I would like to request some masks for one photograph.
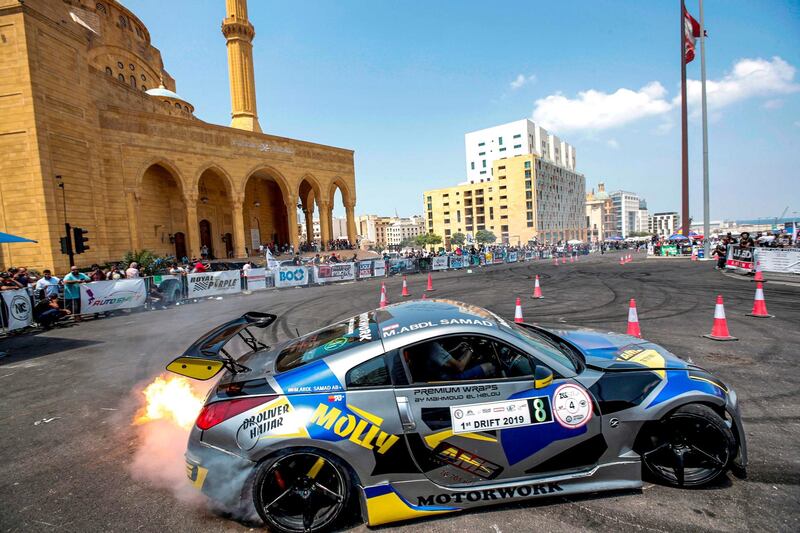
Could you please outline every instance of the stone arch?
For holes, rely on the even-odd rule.
[[[294,196],[296,197],[296,194],[292,194],[292,189],[289,185],[289,181],[279,170],[268,164],[261,163],[254,166],[245,174],[245,178],[241,185],[241,194],[243,195],[248,182],[251,178],[257,174],[264,174],[267,176],[261,176],[270,178],[275,181],[280,188],[284,198],[288,198]]]
[[[309,191],[304,186],[306,183],[316,201],[324,201],[325,199],[322,193],[322,187],[318,179],[312,173],[306,173],[299,180],[297,188],[297,195],[301,200],[305,200]]]
[[[342,195],[342,200],[345,205],[354,205],[355,201],[355,196],[349,187],[345,180],[343,180],[340,176],[336,176],[331,179],[328,191],[328,201],[332,203],[337,188],[339,189]]]
[[[175,234],[185,234],[188,230],[182,178],[173,164],[160,160],[148,164],[137,178],[137,186],[133,194],[134,198],[133,204],[135,211],[135,236],[134,247],[153,251],[161,255],[178,255],[178,250],[175,245]]]
[[[226,187],[226,189],[231,198],[233,199],[239,196],[232,177],[221,165],[215,162],[206,162],[198,167],[198,169],[194,174],[192,181],[188,184],[187,191],[193,193],[198,192],[201,178],[206,172],[211,171],[221,178]]]
[[[244,230],[250,249],[256,249],[259,244],[283,246],[297,243],[296,218],[296,204],[298,197],[286,178],[280,171],[271,166],[262,163],[255,166],[246,173],[241,189],[242,207]]]
[[[183,195],[185,192],[185,183],[184,178],[178,167],[174,162],[167,158],[162,156],[154,156],[144,161],[138,168],[134,177],[134,189],[138,191],[140,188],[146,171],[155,165],[161,166],[172,174],[181,190]]]

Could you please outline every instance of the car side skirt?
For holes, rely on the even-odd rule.
[[[389,482],[363,487],[361,491],[361,505],[368,525],[372,526],[459,511],[494,504],[544,497],[614,490],[637,489],[642,488],[641,463],[638,459],[630,461],[621,461],[599,465],[587,471],[565,475],[516,481],[511,483],[491,484],[462,488],[442,487],[427,479],[389,483]]]

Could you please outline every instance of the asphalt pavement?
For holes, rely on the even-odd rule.
[[[800,287],[790,284],[766,284],[766,302],[773,319],[745,317],[752,307],[754,283],[715,272],[711,263],[648,260],[640,253],[631,264],[618,265],[618,255],[609,254],[558,266],[542,261],[434,274],[435,297],[451,298],[486,307],[505,317],[513,317],[515,297],[522,297],[524,319],[529,322],[578,324],[606,331],[625,331],[629,298],[636,298],[643,336],[712,371],[736,389],[741,403],[750,457],[748,480],[729,477],[713,487],[700,490],[680,490],[649,484],[641,491],[564,497],[500,506],[397,526],[396,530],[517,532],[522,531],[800,531],[800,375],[796,369],[800,351]],[[209,300],[161,311],[127,313],[59,329],[0,340],[0,350],[9,352],[0,364],[0,531],[247,531],[259,524],[240,523],[180,497],[163,485],[139,474],[143,436],[131,422],[137,404],[136,391],[163,371],[164,365],[207,329],[251,309],[279,315],[269,333],[274,343],[378,306],[380,279],[320,287],[274,290]],[[700,337],[711,330],[716,294],[723,294],[731,333],[741,339],[737,342],[717,342]],[[424,275],[408,277],[412,297],[421,297],[425,284]],[[390,301],[400,300],[401,278],[386,279]],[[531,300],[534,275],[539,274],[545,300]],[[349,529],[360,532],[368,529],[354,520]]]

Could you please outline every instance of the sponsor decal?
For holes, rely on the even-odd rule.
[[[562,385],[557,388],[553,396],[553,411],[557,420],[563,427],[571,429],[582,427],[591,419],[592,413],[592,407],[591,400],[587,392],[575,385],[567,383]]]
[[[347,343],[347,338],[343,337],[339,337],[330,341],[323,345],[323,349],[326,351],[336,350]]]
[[[355,279],[355,263],[338,263],[340,264],[322,265],[315,267],[315,280],[319,283],[323,283],[333,281],[338,281],[351,280]]]
[[[345,412],[338,408],[320,403],[312,415],[309,424],[314,424],[320,427],[369,450],[375,449],[378,454],[383,454],[387,451],[399,440],[398,436],[389,434],[380,429],[383,419],[360,409],[348,405],[348,409],[356,414]]]
[[[531,398],[471,405],[467,406],[451,406],[451,419],[455,420],[453,424],[453,433],[455,434],[494,430],[549,423],[553,421],[549,398],[545,396]],[[457,416],[457,412],[461,412],[461,416]]]
[[[246,451],[254,448],[259,440],[280,437],[289,437],[293,436],[304,437],[308,436],[304,429],[298,426],[294,418],[294,411],[287,398],[281,397],[262,406],[252,415],[244,419],[237,430],[236,439],[239,448]]]
[[[615,359],[619,361],[625,361],[639,364],[649,368],[653,369],[656,374],[663,379],[666,377],[664,368],[666,364],[664,357],[657,351],[653,349],[642,349],[631,346],[625,346]]]
[[[132,308],[144,305],[146,298],[146,291],[144,279],[125,279],[110,281],[99,281],[80,285],[81,299],[82,312],[102,312],[120,309]]]
[[[189,285],[188,293],[190,297],[200,297],[220,294],[240,292],[240,271],[219,271],[221,272],[201,273],[195,273],[187,275],[188,287]]]
[[[30,298],[27,294],[14,294],[8,307],[13,318],[19,321],[25,322],[30,320],[31,311]]]
[[[418,497],[418,505],[433,505],[437,504],[442,505],[450,503],[476,502],[481,501],[498,500],[551,494],[563,491],[563,488],[557,482],[526,485],[516,487],[507,487],[469,491],[465,492],[445,493]]]
[[[429,321],[421,322],[400,327],[396,324],[382,328],[384,338],[390,337],[395,335],[428,328],[446,325],[479,325],[489,327],[495,326],[491,321],[473,318],[443,318],[437,322]]]
[[[499,475],[503,469],[501,466],[448,443],[440,443],[433,451],[434,457],[441,462],[460,469],[485,479],[493,479]]]
[[[496,397],[501,396],[497,385],[471,385],[467,386],[429,387],[414,390],[414,402],[437,402],[446,401],[451,402],[455,401],[489,399]]]

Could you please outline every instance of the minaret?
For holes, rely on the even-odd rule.
[[[261,132],[256,109],[256,101],[252,51],[252,41],[255,35],[254,26],[248,21],[247,8],[247,0],[226,0],[226,16],[222,24],[222,32],[227,41],[229,75],[232,109],[232,118],[231,127],[250,131]]]

